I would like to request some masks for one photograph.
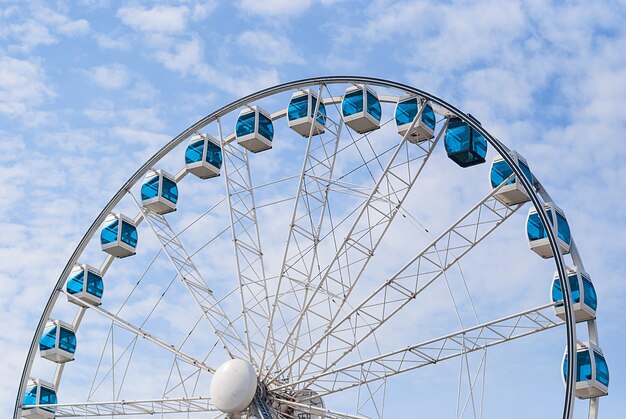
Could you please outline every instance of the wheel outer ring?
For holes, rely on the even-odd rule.
[[[439,105],[461,118],[484,137],[504,159],[508,163],[528,194],[547,233],[559,276],[559,281],[563,290],[567,339],[566,353],[576,353],[576,334],[574,316],[569,284],[567,278],[564,261],[554,231],[548,221],[548,216],[538,195],[517,164],[508,153],[507,147],[464,113],[452,105],[433,95],[405,84],[378,78],[359,76],[323,76],[292,81],[261,90],[234,101],[199,120],[176,136],[142,165],[117,192],[96,218],[80,241],[61,274],[43,312],[32,340],[22,374],[14,409],[14,419],[18,419],[21,413],[22,398],[37,349],[37,343],[70,271],[106,217],[115,207],[131,187],[143,177],[145,173],[183,141],[210,123],[246,104],[276,94],[290,90],[318,84],[338,84],[357,83],[403,90],[407,93],[418,95]],[[573,415],[576,362],[576,357],[569,357],[563,413],[563,419],[571,419]]]

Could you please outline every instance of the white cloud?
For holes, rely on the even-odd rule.
[[[99,100],[90,107],[85,109],[83,112],[84,115],[92,121],[97,122],[105,122],[113,120],[115,116],[115,111],[113,102],[109,101]]]
[[[303,0],[299,1],[285,0],[267,0],[263,1],[253,0],[240,0],[238,5],[241,10],[247,13],[271,17],[282,16],[292,16],[300,14],[309,8],[312,4],[312,0]]]
[[[12,46],[16,49],[23,51],[29,51],[40,45],[50,45],[57,42],[57,38],[52,34],[47,26],[34,20],[30,20],[23,23],[8,26],[7,28],[18,41],[18,44]]]
[[[190,12],[188,7],[182,6],[177,7],[157,5],[149,9],[139,6],[122,7],[117,12],[117,16],[121,19],[123,23],[137,31],[144,32],[169,33],[176,33],[185,30],[187,26],[187,20]]]
[[[252,92],[278,84],[281,81],[277,71],[274,69],[263,70],[246,68],[238,71],[235,76],[225,73],[220,74],[212,82],[221,87],[225,91],[234,95],[234,96],[241,97]]]
[[[22,154],[26,149],[26,145],[22,138],[9,135],[8,133],[0,133],[0,162],[8,161],[13,160],[17,157],[22,155]]]
[[[47,25],[55,30],[55,31],[68,36],[75,36],[84,34],[88,32],[90,28],[89,23],[84,19],[73,20],[68,16],[44,6],[34,6],[32,9],[32,16],[38,21]]]
[[[485,127],[521,151],[549,190],[566,211],[599,292],[601,339],[613,373],[625,370],[619,356],[624,288],[620,275],[623,270],[625,201],[622,197],[625,177],[623,140],[624,118],[620,109],[626,97],[624,43],[609,38],[625,38],[623,30],[597,9],[610,7],[587,4],[572,11],[568,5],[534,1],[524,4],[522,25],[508,28],[479,14],[491,12],[466,3],[447,7],[447,3],[395,2],[364,10],[349,2],[320,26],[311,19],[280,31],[297,48],[303,34],[320,29],[310,72],[363,72],[393,78],[409,75],[409,81],[479,115]],[[0,55],[0,116],[7,121],[0,137],[0,179],[4,179],[0,201],[2,225],[0,260],[11,260],[0,269],[0,317],[14,325],[15,333],[2,337],[5,361],[0,368],[0,416],[8,417],[30,335],[57,273],[94,215],[147,153],[169,139],[163,132],[201,116],[230,98],[278,82],[279,72],[249,51],[223,51],[238,43],[241,30],[274,35],[272,28],[249,25],[256,17],[228,23],[227,31],[209,32],[191,27],[185,32],[144,31],[134,35],[105,9],[99,26],[112,21],[95,40],[105,49],[131,49],[115,40],[139,40],[140,60],[150,59],[145,75],[154,85],[129,76],[122,94],[89,98],[85,109],[65,93],[63,81],[51,80],[60,89],[63,118],[45,119],[47,135],[21,131],[10,114],[22,104],[31,120],[32,110],[52,96],[47,79],[72,72],[56,60],[15,60]],[[523,214],[497,234],[515,240],[525,257],[519,258],[506,247],[485,242],[467,265],[468,279],[491,276],[491,280],[472,283],[487,317],[512,301],[519,305],[536,295],[544,303],[550,274],[533,267],[551,266],[524,249]],[[485,187],[487,165],[462,171],[451,164],[440,147],[422,176],[430,174],[431,186],[416,190],[416,197],[433,197],[426,203],[416,199],[415,207],[427,207],[435,224],[424,222],[429,228],[448,225],[442,216],[465,211],[466,191]],[[81,398],[78,386],[91,378],[84,370],[96,364],[101,342],[93,338],[107,326],[90,311],[79,333],[80,358],[66,369],[59,401]],[[299,163],[285,147],[305,147],[283,123],[276,122],[276,143],[272,152],[252,156],[252,168],[268,177]],[[405,332],[423,333],[430,325],[441,327],[440,320],[422,323],[424,303],[444,301],[432,298],[407,308],[382,336],[388,346],[402,345],[418,338]],[[201,182],[190,175],[181,186],[180,208],[169,220],[195,219],[195,212],[223,190],[223,182]],[[276,272],[285,235],[273,232],[292,206],[277,213],[259,209],[268,273]],[[147,251],[148,235],[145,223],[140,233],[141,252],[131,260],[118,261],[108,275],[106,306],[116,294],[122,300],[130,290],[134,263]],[[44,47],[64,39],[62,31],[35,20],[20,21],[15,10],[8,24],[38,24],[20,34],[33,36],[24,48]],[[233,243],[225,233],[222,247],[199,254],[199,265],[230,274]],[[556,392],[545,391],[541,382],[542,402],[562,391],[557,373],[537,371],[557,367],[531,357],[514,359],[533,365],[537,376],[557,380]],[[88,68],[104,62],[98,48],[90,50],[69,41],[65,47]],[[420,382],[441,383],[446,372],[443,362],[432,375],[416,374]],[[510,6],[515,23],[519,17],[514,7],[491,1],[485,5],[506,23],[503,11]],[[409,231],[390,247],[412,253],[415,245]],[[186,23],[208,16],[206,9],[194,17],[194,3],[178,0],[173,4],[187,7]],[[620,417],[619,397],[602,400],[607,416]],[[388,391],[387,416],[398,415],[398,392]],[[392,123],[373,134],[377,140],[398,139]],[[354,31],[336,32],[350,16],[367,25]],[[206,241],[207,231],[201,228],[185,237],[198,246]],[[537,346],[525,340],[518,347],[551,352],[542,335]],[[282,96],[261,103],[271,111],[286,106]],[[501,377],[496,353],[490,375],[491,386]],[[337,50],[332,43],[334,34],[353,36]],[[387,260],[365,272],[375,282]],[[279,71],[282,80],[300,77],[287,66]],[[183,146],[171,158],[173,168],[181,168]],[[127,386],[140,388],[142,377],[130,374]],[[15,278],[38,278],[38,286],[26,286]],[[1,43],[13,42],[5,27],[0,29]],[[168,100],[154,109],[160,89]],[[497,401],[490,397],[486,405],[497,415]],[[209,232],[229,222],[211,220]],[[141,300],[128,311],[137,312],[149,303]],[[128,108],[127,100],[142,100],[140,108]],[[563,340],[554,339],[557,357],[561,355]],[[73,131],[64,128],[85,123],[91,127]],[[145,352],[138,352],[137,365],[144,367]],[[502,264],[489,274],[495,259]],[[192,212],[181,207],[192,201]],[[94,254],[101,257],[96,239]],[[331,398],[328,406],[340,410]],[[523,408],[512,416],[524,416]],[[90,121],[76,119],[84,114]],[[186,313],[174,313],[177,320]]]
[[[160,133],[148,131],[145,129],[138,129],[123,127],[115,127],[111,133],[118,139],[126,142],[135,144],[139,143],[152,148],[165,144],[170,138],[170,136]]]
[[[150,83],[144,80],[139,80],[133,87],[129,92],[131,96],[135,99],[141,101],[150,101],[156,98],[160,93],[160,91]]]
[[[119,64],[111,64],[109,65],[104,65],[91,68],[88,72],[88,74],[92,81],[101,87],[108,90],[117,90],[127,86],[130,78],[126,67]]]
[[[23,116],[38,105],[40,105],[47,98],[53,96],[53,90],[46,84],[44,71],[39,63],[26,60],[20,60],[4,55],[0,55],[0,113],[11,116]]]
[[[471,92],[472,100],[478,100],[488,102],[494,107],[503,111],[512,112],[527,112],[532,102],[532,91],[529,87],[526,78],[517,76],[508,71],[498,68],[489,68],[475,71],[469,73],[462,79],[463,86],[467,92]]]
[[[101,34],[96,34],[95,37],[96,41],[101,48],[106,49],[111,49],[123,51],[126,51],[130,49],[130,44],[127,39],[119,38],[114,38],[107,35]]]
[[[195,21],[200,21],[204,19],[210,15],[217,6],[217,1],[209,1],[205,0],[204,2],[198,3],[194,5],[191,11],[191,19]]]
[[[237,41],[238,45],[246,51],[250,51],[257,60],[273,65],[280,65],[286,63],[303,64],[304,60],[300,54],[294,47],[289,39],[283,36],[275,35],[262,31],[245,31],[238,36]]]
[[[204,61],[202,40],[195,34],[189,41],[174,42],[170,39],[159,38],[157,44],[161,46],[155,53],[155,58],[168,69],[184,76],[192,76],[208,84],[234,95],[241,95],[255,91],[262,87],[267,87],[278,83],[279,78],[276,70],[272,69],[267,70],[255,69],[233,65],[229,67],[228,71],[222,71]]]
[[[162,49],[156,52],[155,55],[156,59],[164,65],[168,70],[177,71],[186,74],[193,70],[196,67],[202,65],[203,47],[201,40],[198,36],[193,36],[189,41],[183,42],[174,42],[169,49]],[[170,40],[164,40],[163,43],[167,42],[170,43]]]
[[[9,6],[11,7],[7,7],[0,10],[0,17],[5,18],[9,18],[15,15],[19,12],[19,8],[16,6]]]
[[[29,15],[23,13],[22,19],[16,16],[12,16],[15,23],[7,25],[0,31],[0,35],[14,39],[14,43],[9,45],[11,49],[27,52],[40,45],[50,45],[59,42],[59,36],[74,37],[88,33],[90,29],[89,23],[84,19],[80,19],[74,20],[68,16],[46,7],[39,5],[31,6]],[[8,14],[17,15],[17,13],[13,11]]]
[[[140,128],[148,126],[154,130],[161,130],[165,128],[163,120],[158,113],[158,109],[153,107],[149,108],[135,108],[122,110],[120,113],[126,120],[126,126]]]
[[[83,19],[79,19],[81,20],[69,21],[65,22],[59,25],[56,29],[61,33],[70,36],[74,36],[84,34],[88,32],[90,28],[89,23]]]

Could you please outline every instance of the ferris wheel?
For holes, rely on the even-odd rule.
[[[403,408],[408,417],[421,417],[418,406],[440,402],[441,417],[489,417],[489,397],[487,352],[497,365],[497,351],[518,350],[522,342],[556,338],[562,362],[544,377],[563,376],[564,398],[552,402],[569,419],[588,400],[588,418],[598,418],[599,398],[608,394],[609,371],[599,344],[596,323],[597,297],[590,275],[586,272],[566,218],[522,156],[489,134],[474,117],[422,90],[380,78],[332,76],[289,82],[243,97],[206,116],[176,136],[138,169],[101,211],[70,258],[44,308],[24,367],[14,410],[14,418],[114,417],[123,416],[259,418],[319,418],[398,417]],[[509,283],[522,276],[549,289],[549,298],[531,306],[532,298],[520,299],[519,311],[497,312],[496,289],[486,281],[490,266],[508,266]],[[538,269],[512,269],[517,259],[531,257]],[[393,382],[422,374],[429,379],[418,381]],[[514,254],[514,243],[522,243],[523,255]]]

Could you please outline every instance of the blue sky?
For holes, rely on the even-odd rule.
[[[94,217],[129,176],[168,140],[204,115],[245,94],[285,81],[320,75],[367,75],[399,81],[429,91],[477,117],[492,134],[523,154],[557,203],[563,208],[599,295],[598,320],[601,344],[611,371],[611,395],[601,402],[601,417],[618,417],[623,411],[626,365],[622,356],[626,325],[624,271],[626,202],[623,198],[626,175],[625,115],[622,109],[626,99],[626,3],[622,1],[593,2],[419,1],[275,0],[126,2],[113,4],[100,0],[29,2],[0,0],[0,222],[3,233],[0,239],[0,318],[7,331],[0,336],[4,359],[0,364],[0,416],[9,416],[22,367],[37,320],[63,266]],[[560,404],[563,387],[538,384],[537,401]],[[527,380],[533,380],[526,363],[506,362],[488,372],[495,376],[525,372]],[[536,365],[538,373],[558,379],[558,365],[548,366],[563,351],[559,348]],[[525,292],[524,288],[491,285],[487,289],[501,295],[500,305]],[[533,352],[539,338],[512,347],[511,354]],[[528,294],[547,296],[547,285],[531,283]],[[389,404],[412,396],[397,388],[397,395],[388,394]],[[503,417],[495,400],[486,417]],[[449,191],[434,178],[429,190]],[[561,345],[561,335],[554,334],[547,341]],[[473,263],[490,263],[488,255],[481,255]],[[579,402],[577,416],[586,408]],[[509,268],[524,268],[522,261]]]

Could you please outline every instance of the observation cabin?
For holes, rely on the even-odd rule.
[[[251,152],[255,153],[267,150],[271,148],[274,134],[274,128],[269,114],[256,105],[242,109],[237,120],[235,132],[237,143]]]
[[[577,357],[576,380],[575,393],[577,398],[584,399],[606,396],[608,394],[609,376],[608,366],[600,348],[596,345],[589,342],[583,343],[577,342]],[[567,381],[567,376],[568,356],[566,351],[563,360],[563,380]]]
[[[101,246],[103,251],[113,256],[120,258],[131,256],[135,254],[138,238],[137,230],[133,220],[122,214],[113,213],[106,217],[103,228],[101,232]]]
[[[24,407],[22,410],[22,418],[41,419],[51,419],[55,418],[55,408],[52,407],[48,408],[45,405],[57,404],[57,396],[53,385],[45,381],[38,379],[29,379],[25,392],[23,402],[24,406],[34,405],[38,405],[38,407]]]
[[[39,342],[40,356],[53,362],[58,363],[64,363],[74,360],[76,349],[76,337],[73,327],[69,324],[59,320],[52,320],[47,323]]]
[[[291,98],[288,108],[287,114],[288,122],[288,126],[302,136],[307,138],[311,135],[318,135],[324,132],[324,128],[326,121],[327,114],[325,105],[320,101],[319,105],[317,104],[318,100],[317,95],[308,89],[294,93]],[[316,107],[318,108],[316,115]]]
[[[141,189],[141,197],[143,207],[155,213],[163,215],[175,211],[179,193],[177,185],[173,176],[162,170],[150,170],[145,177]]]
[[[554,256],[552,251],[546,231],[535,208],[531,206],[527,219],[527,235],[529,242],[530,249],[543,258],[550,258]],[[571,239],[571,232],[567,221],[562,210],[553,203],[549,202],[544,204],[544,209],[546,210],[550,223],[555,229],[558,245],[563,254],[568,254],[570,249]]]
[[[597,306],[597,294],[588,274],[582,271],[577,267],[566,269],[568,278],[576,323],[582,322],[595,319]],[[551,294],[552,301],[556,303],[555,308],[555,314],[564,321],[565,319],[565,310],[563,300],[563,291],[560,284],[558,272],[556,272],[552,283]]]
[[[445,134],[445,147],[448,157],[461,167],[465,168],[484,163],[487,150],[487,143],[484,137],[468,124],[459,117],[454,116],[449,118]],[[479,125],[481,123],[470,115],[467,115],[475,122]]]
[[[395,120],[397,129],[399,134],[404,137],[406,135],[408,141],[415,143],[432,139],[434,136],[436,121],[435,113],[429,103],[424,106],[424,100],[414,96],[407,96],[399,100],[396,106],[395,113]],[[419,112],[422,106],[424,107],[420,120],[413,123],[413,121]]]
[[[66,285],[66,289],[67,293],[75,297],[81,301],[97,306],[101,304],[101,300],[103,295],[103,280],[99,271],[88,265],[85,264],[81,265],[77,265],[71,270],[69,278]],[[80,305],[76,300],[68,297],[69,302]]]
[[[514,175],[506,184],[502,186],[498,192],[494,194],[494,197],[504,204],[509,206],[524,203],[531,200],[523,186]],[[512,175],[514,171],[501,155],[495,155],[492,163],[490,173],[490,180],[492,188],[496,188]],[[529,182],[533,184],[533,177],[526,160],[515,151],[511,151],[510,156],[521,170]]]
[[[345,93],[342,102],[341,108],[344,121],[350,128],[360,134],[364,134],[379,128],[382,115],[382,110],[380,102],[375,91],[366,86],[357,86],[348,87]]]
[[[206,179],[219,176],[222,163],[222,151],[218,140],[207,134],[200,134],[192,136],[185,152],[185,162],[187,171],[202,179]]]

